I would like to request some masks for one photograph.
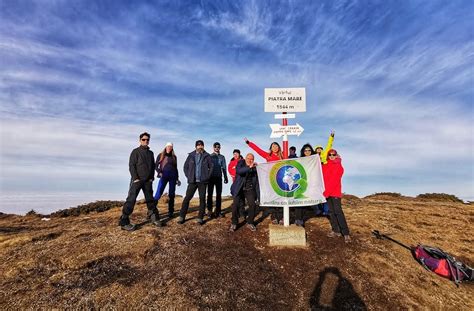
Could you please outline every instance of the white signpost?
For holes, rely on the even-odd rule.
[[[300,136],[301,134],[304,130],[304,128],[297,123],[296,124],[296,125],[285,126],[278,124],[269,124],[272,130],[272,132],[270,138],[279,138],[285,135],[295,135]]]
[[[306,112],[306,97],[305,88],[265,88],[265,112],[282,112],[286,113],[291,112]]]
[[[290,118],[295,118],[294,112],[306,112],[306,95],[305,88],[265,88],[264,95],[265,96],[264,103],[264,112],[270,112],[283,113],[281,114],[275,114],[275,119],[282,119],[282,125],[276,124],[269,124],[272,130],[270,138],[277,138],[282,137],[283,145],[283,156],[286,160],[288,157],[288,135],[295,135],[299,136],[305,130],[298,123],[288,126],[287,119]],[[287,205],[283,207],[284,215],[284,226],[289,227],[289,206]],[[292,114],[288,114],[289,111]]]

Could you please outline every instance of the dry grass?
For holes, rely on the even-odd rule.
[[[43,221],[35,216],[8,216],[0,218],[0,297],[0,309],[51,308],[163,308],[262,309],[266,310],[295,309],[352,309],[356,310],[425,309],[474,310],[472,298],[474,287],[467,283],[456,289],[453,283],[423,269],[412,257],[408,251],[393,243],[373,238],[369,232],[376,229],[407,244],[421,243],[440,247],[472,265],[474,209],[472,205],[450,202],[432,202],[392,196],[372,197],[361,199],[347,195],[344,200],[346,215],[354,240],[349,246],[340,239],[326,238],[329,225],[326,218],[310,218],[306,224],[308,247],[303,249],[273,248],[268,246],[268,218],[257,225],[258,232],[252,233],[244,227],[233,233],[227,233],[230,217],[211,221],[200,227],[191,220],[180,226],[172,219],[164,228],[156,228],[147,223],[133,233],[121,231],[117,225],[120,209],[114,208],[102,212]],[[140,203],[131,218],[137,223],[144,222],[147,207]],[[165,213],[165,204],[160,202],[160,212]],[[231,205],[228,199],[223,207]]]

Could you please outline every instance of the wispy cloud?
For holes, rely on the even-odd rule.
[[[21,186],[33,189],[89,189],[95,186],[107,190],[126,186],[128,153],[136,145],[136,135],[143,130],[152,132],[155,153],[168,141],[174,141],[181,161],[197,139],[204,139],[207,145],[220,140],[228,157],[234,147],[249,151],[241,139],[246,136],[266,148],[270,141],[268,123],[274,123],[272,115],[263,113],[263,88],[268,87],[306,86],[308,97],[308,112],[297,115],[297,121],[306,129],[301,137],[291,137],[291,144],[299,146],[308,141],[315,144],[324,143],[331,128],[336,128],[335,147],[341,150],[346,168],[345,191],[360,194],[375,192],[387,185],[386,191],[441,191],[443,183],[449,191],[464,197],[474,197],[473,122],[474,47],[472,39],[473,5],[471,1],[450,4],[434,1],[425,4],[389,2],[364,4],[342,1],[303,2],[219,1],[153,3],[116,1],[111,3],[56,1],[38,4],[18,2],[3,3],[0,12],[0,111],[2,191]],[[54,177],[51,182],[38,184],[34,178],[41,179],[48,174]]]

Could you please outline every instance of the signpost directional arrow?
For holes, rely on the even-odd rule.
[[[272,132],[270,138],[277,138],[281,137],[285,135],[295,135],[300,136],[304,129],[302,126],[297,123],[295,124],[297,125],[291,125],[285,126],[278,124],[269,124],[270,128],[271,126]]]

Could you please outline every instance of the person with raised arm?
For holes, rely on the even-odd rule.
[[[342,160],[335,149],[330,149],[328,152],[328,160],[326,164],[322,166],[323,177],[325,186],[324,197],[325,195],[329,208],[329,218],[332,229],[328,235],[330,237],[343,236],[346,243],[350,242],[351,239],[349,233],[349,229],[343,212],[341,203],[342,193],[342,178],[344,171],[342,164]]]
[[[335,130],[331,130],[330,135],[328,139],[327,144],[325,149],[323,149],[322,145],[318,145],[314,148],[316,155],[317,153],[320,157],[321,161],[322,164],[326,164],[327,160],[327,156],[328,152],[332,147],[334,139],[335,134]]]

